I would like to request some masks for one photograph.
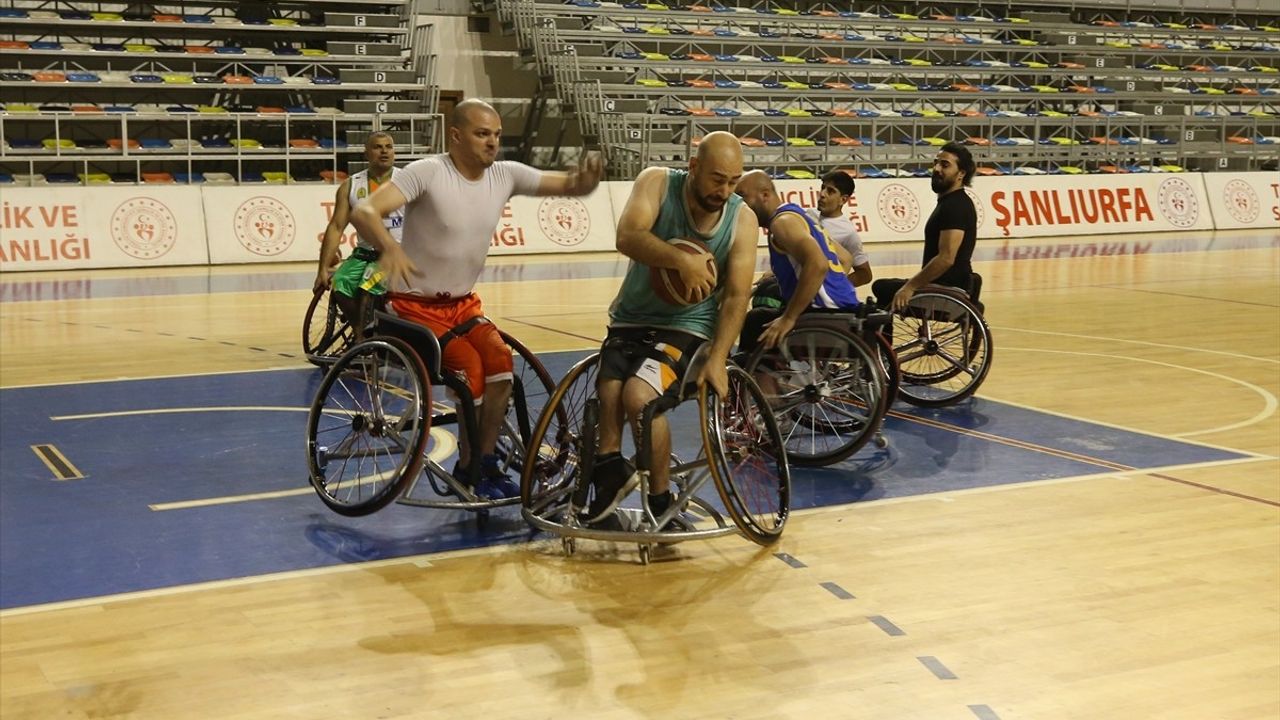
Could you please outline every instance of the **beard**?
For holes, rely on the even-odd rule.
[[[942,176],[939,174],[933,174],[931,177],[931,188],[934,193],[940,193],[949,188],[949,184],[945,183]]]
[[[694,201],[705,211],[711,213],[720,211],[726,204],[728,200],[721,200],[713,196],[694,195]]]

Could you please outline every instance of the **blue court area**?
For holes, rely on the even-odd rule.
[[[482,530],[471,513],[392,506],[364,518],[342,518],[324,507],[306,482],[305,415],[322,377],[318,369],[287,370],[0,390],[0,459],[0,607],[7,608],[207,581],[526,540],[533,536],[516,508],[496,509]],[[949,409],[927,412],[899,404],[886,422],[887,450],[869,446],[841,465],[822,469],[794,468],[794,509],[986,486],[1241,457],[1228,451],[1104,427],[979,399]],[[584,352],[547,354],[542,360],[556,379]],[[696,437],[677,425],[675,437]]]

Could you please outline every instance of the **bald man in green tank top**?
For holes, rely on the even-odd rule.
[[[708,356],[696,382],[709,382],[721,396],[727,391],[727,359],[747,312],[760,229],[754,214],[733,192],[744,171],[739,138],[725,132],[713,132],[704,138],[687,171],[658,167],[647,168],[638,176],[617,227],[616,248],[631,260],[622,285],[611,306],[609,333],[603,346],[597,391],[601,403],[597,460],[590,482],[594,493],[584,519],[589,523],[605,521],[640,481],[633,468],[620,454],[624,420],[636,425],[646,404],[665,395],[675,399],[684,383],[689,361],[702,343],[710,342]],[[657,415],[650,429],[650,509],[657,519],[673,502],[669,486],[670,431],[665,417]],[[692,303],[674,306],[658,297],[649,283],[650,268],[665,268],[678,272]],[[696,240],[709,249],[717,266],[714,275],[706,266],[705,257],[682,252],[669,241],[676,239]]]

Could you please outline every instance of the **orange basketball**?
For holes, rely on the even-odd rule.
[[[687,306],[693,303],[688,298],[688,289],[682,280],[678,271],[667,268],[650,268],[650,285],[656,296],[668,304],[679,306]],[[714,257],[704,242],[677,238],[667,241],[686,253],[705,256],[705,261],[714,278],[718,279],[717,268]]]

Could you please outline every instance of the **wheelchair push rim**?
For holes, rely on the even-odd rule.
[[[770,545],[781,537],[790,509],[790,472],[783,440],[765,394],[745,370],[731,364],[728,368],[728,393],[722,399],[705,383],[698,393],[701,434],[712,478],[731,519],[745,536],[760,545]]]
[[[769,401],[779,425],[789,459],[799,465],[828,465],[848,458],[866,444],[880,428],[889,405],[890,384],[884,371],[885,359],[851,331],[823,326],[796,327],[774,350],[758,349],[747,364],[753,378],[767,378]]]
[[[430,413],[425,410],[430,397],[429,378],[420,358],[405,341],[381,336],[356,345],[338,358],[324,377],[308,417],[307,447],[310,482],[322,501],[332,510],[345,516],[360,516],[375,512],[397,498],[421,469],[430,425]]]
[[[940,407],[956,403],[973,395],[985,379],[993,357],[991,332],[985,320],[969,302],[944,291],[924,290],[915,295],[906,311],[894,314],[894,346],[901,375],[899,394],[906,402],[925,407]]]

